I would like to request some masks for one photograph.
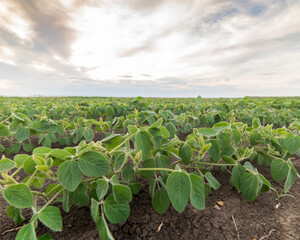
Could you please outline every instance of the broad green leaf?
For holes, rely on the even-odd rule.
[[[114,171],[117,172],[122,169],[124,165],[128,162],[128,158],[126,154],[122,153],[119,155],[118,156],[115,162]]]
[[[208,182],[211,187],[215,190],[218,190],[219,189],[221,185],[217,179],[210,173],[212,172],[206,172],[204,176]]]
[[[214,129],[210,128],[200,128],[198,132],[198,135],[203,135],[208,137],[215,136],[217,133]]]
[[[261,174],[259,174],[259,176],[262,182],[262,186],[260,190],[261,193],[267,192],[269,191],[271,187],[271,183]]]
[[[156,166],[156,161],[152,158],[150,159],[146,159],[146,160],[142,162],[142,168],[155,168]],[[154,177],[155,173],[155,171],[149,170],[150,171],[146,170],[145,171],[141,171],[141,174],[143,178],[150,178]]]
[[[166,185],[169,198],[173,206],[176,210],[178,213],[182,212],[185,207],[186,206],[189,199],[190,193],[190,182],[188,174],[183,172],[172,172],[174,173],[170,174],[167,180]]]
[[[38,240],[53,240],[53,239],[50,233],[47,233],[38,238]]]
[[[80,206],[86,206],[89,202],[89,197],[87,193],[87,186],[82,182],[81,182],[74,192],[70,192],[70,196],[73,201]]]
[[[130,213],[130,208],[128,203],[116,203],[114,199],[113,195],[110,195],[105,199],[104,204],[104,211],[106,216],[111,223],[114,224],[118,223],[123,222],[129,217]]]
[[[125,181],[130,182],[134,179],[135,173],[135,172],[132,166],[130,165],[126,165],[123,170],[123,171],[122,175],[125,180]]]
[[[201,210],[205,208],[205,190],[203,180],[202,178],[194,174],[190,174],[189,177],[190,177],[191,187],[190,197],[190,201],[193,207],[194,207],[197,209]]]
[[[29,138],[30,134],[30,130],[27,128],[19,128],[16,132],[16,137],[19,142],[23,142],[25,140]]]
[[[142,159],[143,161],[147,159],[149,155],[151,147],[151,141],[149,136],[147,132],[143,131],[141,131],[136,134],[135,141],[137,151],[142,151]]]
[[[290,189],[294,183],[296,179],[297,175],[297,173],[293,168],[289,167],[289,169],[285,183],[284,188],[284,193],[287,193]]]
[[[22,210],[19,208],[14,207],[12,206],[8,206],[6,212],[7,210],[7,215],[12,218],[13,218],[14,222],[17,224],[18,224],[25,220],[22,215]]]
[[[297,152],[300,148],[300,136],[296,136],[292,134],[288,134],[288,135],[284,140],[284,146],[288,151],[289,153],[293,154]]]
[[[63,191],[62,204],[63,209],[65,212],[69,212],[70,208],[70,200],[69,202],[70,193],[68,189],[64,188],[63,187]]]
[[[187,143],[183,143],[180,147],[179,151],[179,155],[182,160],[182,162],[186,164],[187,165],[189,164],[192,156],[192,150],[189,144]]]
[[[130,125],[127,126],[127,127],[130,134],[134,134],[134,133],[138,131],[136,130],[138,130],[136,126]]]
[[[106,180],[102,179],[99,179],[95,182],[97,183],[96,192],[97,197],[99,201],[103,199],[106,194],[108,190],[108,184]]]
[[[5,172],[9,170],[14,168],[16,166],[15,162],[9,159],[1,159],[0,162],[0,172]]]
[[[220,133],[217,137],[218,141],[219,140],[221,147],[223,150],[229,147],[231,147],[231,145],[230,138],[228,134],[223,132],[224,133]]]
[[[45,120],[40,121],[36,122],[35,122],[32,127],[32,129],[33,129],[38,132],[44,132],[49,129],[49,128],[51,124],[51,123]]]
[[[63,226],[61,214],[59,208],[58,208],[54,206],[49,206],[45,208],[38,214],[38,218],[42,223],[53,231],[61,231]]]
[[[86,175],[92,177],[100,177],[109,173],[111,169],[110,168],[108,161],[104,155],[98,152],[90,151],[89,151],[80,156],[79,162],[78,160],[80,170]]]
[[[289,170],[289,168],[288,164],[285,160],[279,159],[273,159],[271,166],[271,174],[274,180],[278,182],[286,178],[288,174]]]
[[[247,172],[246,171],[244,167],[240,164],[239,164],[235,166],[234,167],[232,171],[231,181],[234,187],[240,192],[241,190],[240,183],[240,179],[243,174]]]
[[[18,208],[27,208],[32,206],[33,204],[33,197],[31,192],[29,188],[24,184],[19,184],[17,185],[13,185],[8,187],[3,191],[3,195],[6,201],[11,205]]]
[[[159,128],[161,131],[162,136],[165,140],[166,139],[170,137],[170,134],[166,127],[162,126],[159,127]]]
[[[133,182],[135,183],[130,183],[129,186],[131,188],[132,194],[136,195],[139,194],[140,190],[142,186],[141,183],[139,183]]]
[[[14,157],[14,161],[16,164],[17,168],[20,168],[22,165],[23,167],[23,165],[25,161],[29,156],[26,154],[19,154]]]
[[[31,223],[27,224],[20,229],[17,234],[15,240],[35,240],[37,239],[35,231],[34,224],[32,221]]]
[[[53,149],[50,153],[50,155],[61,160],[64,160],[65,157],[71,156],[73,155],[69,152],[63,149]]]
[[[94,131],[90,128],[85,128],[83,132],[83,135],[86,141],[89,142],[93,140],[94,138]]]
[[[107,137],[101,140],[102,143],[107,146],[109,150],[114,148],[120,144],[123,138],[123,136],[119,134],[112,134]]]
[[[0,125],[0,137],[8,137],[10,134],[8,129],[5,125],[1,124]]]
[[[159,213],[162,214],[167,211],[168,208],[170,204],[170,202],[167,191],[165,189],[159,188],[155,193],[152,200],[152,205],[155,210]]]
[[[109,229],[105,219],[103,215],[102,215],[97,223],[96,222],[97,229],[99,233],[101,239],[104,240],[114,240],[114,238],[111,233]]]
[[[98,202],[93,198],[91,198],[91,205],[90,212],[91,210],[91,215],[95,223],[96,221],[96,224],[99,220],[99,202]]]
[[[244,173],[240,179],[240,185],[241,191],[243,195],[246,199],[248,201],[254,201],[257,197],[259,189],[259,181],[256,175],[255,175],[251,173]]]
[[[214,130],[218,132],[224,130],[224,129],[228,129],[230,128],[230,124],[227,122],[222,121],[224,122],[219,122],[214,125],[213,128]]]
[[[235,129],[233,129],[232,132],[232,138],[231,138],[234,144],[237,145],[239,144],[241,137],[241,132],[239,130]]]
[[[219,142],[216,140],[210,140],[211,146],[208,150],[208,153],[210,156],[214,161],[218,161],[220,159],[221,155],[221,150]]]
[[[132,194],[131,189],[127,186],[119,184],[114,184],[112,187],[113,196],[116,203],[128,203],[132,201]]]
[[[73,191],[77,188],[81,181],[82,177],[82,173],[79,168],[78,165],[78,163],[74,161],[68,161],[63,163],[59,166],[57,174],[58,178],[58,179],[65,188],[72,192]]]

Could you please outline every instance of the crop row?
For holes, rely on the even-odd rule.
[[[107,225],[107,221],[114,224],[125,221],[130,215],[130,204],[133,194],[138,194],[142,186],[141,179],[149,179],[149,193],[152,199],[153,208],[159,213],[163,214],[171,205],[178,212],[182,212],[189,201],[197,209],[201,210],[205,208],[205,199],[212,191],[220,188],[220,184],[213,174],[212,168],[219,168],[231,174],[230,184],[249,201],[254,201],[259,195],[272,190],[280,197],[288,193],[299,174],[293,165],[291,157],[294,153],[300,157],[300,123],[297,119],[287,127],[275,128],[271,125],[262,125],[259,118],[253,118],[250,127],[247,123],[236,122],[234,118],[229,121],[219,121],[210,127],[194,127],[184,141],[179,139],[174,129],[169,127],[172,121],[169,122],[159,114],[152,123],[142,124],[138,118],[133,118],[138,121],[128,125],[123,133],[112,133],[100,141],[96,142],[81,141],[78,146],[61,149],[54,149],[47,147],[39,147],[34,149],[31,155],[19,154],[12,159],[3,157],[0,161],[0,170],[2,178],[0,182],[0,191],[9,205],[7,209],[8,216],[12,217],[17,224],[24,220],[22,213],[23,209],[30,208],[33,213],[29,223],[23,226],[17,235],[15,239],[37,239],[35,230],[40,222],[53,231],[62,231],[63,223],[59,208],[52,204],[58,201],[62,203],[63,210],[68,212],[72,204],[83,206],[91,204],[91,215],[102,239],[114,239]],[[274,189],[268,179],[255,169],[255,164],[270,166],[271,175],[276,182],[284,181],[284,189]],[[28,176],[23,179],[17,180],[18,173],[23,169]],[[40,204],[39,199],[43,199],[44,204]]]

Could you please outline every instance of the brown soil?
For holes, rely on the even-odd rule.
[[[258,239],[279,240],[300,239],[300,181],[298,178],[290,193],[296,198],[288,197],[283,197],[277,201],[275,192],[270,192],[260,195],[256,201],[249,203],[234,189],[229,184],[229,176],[228,172],[217,169],[213,171],[214,176],[221,182],[222,186],[218,191],[213,191],[211,195],[206,198],[206,209],[201,211],[195,209],[189,204],[183,212],[179,214],[171,206],[165,214],[161,215],[155,212],[151,205],[151,199],[147,191],[147,184],[144,186],[139,194],[133,198],[131,205],[131,215],[125,223],[113,225],[109,225],[112,233],[116,239],[188,239],[223,240],[236,239],[247,240]],[[62,212],[64,226],[62,232],[51,233],[54,239],[67,240],[77,239],[75,240],[99,239],[98,233],[95,225],[90,215],[89,207],[81,207],[73,206],[68,213]],[[17,232],[16,230],[7,232],[6,231],[17,227],[10,218],[7,217],[5,211],[7,205],[1,195],[0,239],[14,239]],[[272,180],[270,173],[269,168],[264,166],[257,166],[259,171],[270,180]],[[52,231],[40,224],[37,230],[38,236]],[[296,169],[300,172],[300,158],[293,160]],[[218,210],[215,208],[216,201],[223,201],[225,205]],[[273,187],[283,189],[283,183],[277,183],[271,181]],[[30,217],[30,211],[24,211],[24,217]],[[278,210],[274,207],[280,203]]]

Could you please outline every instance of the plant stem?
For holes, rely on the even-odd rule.
[[[127,142],[134,136],[138,133],[137,132],[129,136],[121,143],[109,152],[111,154],[115,151],[122,147],[122,145],[123,145]]]
[[[36,169],[33,173],[29,179],[26,183],[27,186],[30,186],[31,182],[35,176],[35,174],[39,171]]]
[[[62,189],[59,191],[46,203],[38,212],[39,213],[43,210],[52,202],[53,202],[58,195],[62,193],[61,192],[64,190]]]
[[[202,162],[200,162],[196,164],[200,164],[207,165],[218,166],[234,166],[237,164],[228,164],[214,163]]]
[[[178,170],[165,168],[138,168],[137,171],[166,171],[175,172],[179,172]]]

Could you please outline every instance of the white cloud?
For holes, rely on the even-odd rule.
[[[25,73],[39,77],[30,91],[35,92],[44,86],[40,79],[45,79],[49,82],[56,83],[53,92],[57,92],[58,87],[67,94],[78,93],[85,95],[93,94],[91,88],[101,95],[107,95],[110,91],[116,95],[126,94],[120,88],[135,90],[136,95],[141,95],[145,88],[147,96],[162,94],[161,96],[196,96],[200,94],[207,96],[280,95],[299,95],[300,85],[300,70],[298,66],[300,61],[300,1],[250,1],[238,2],[230,0],[224,1],[196,1],[188,0],[138,1],[102,0],[101,2],[89,1],[80,4],[73,1],[61,1],[60,5],[48,4],[49,11],[40,10],[36,18],[23,17],[24,13],[18,10],[11,21],[5,18],[6,22],[15,22],[17,27],[9,31],[15,33],[21,40],[28,39],[33,43],[17,47],[4,45],[15,54],[10,55],[0,51],[0,61],[23,69],[28,68]],[[75,85],[67,91],[62,88],[71,82]],[[30,58],[25,62],[23,53]],[[2,16],[9,15],[11,10],[7,12]],[[0,29],[5,27],[0,22]],[[52,24],[47,31],[48,23]],[[4,79],[8,79],[7,73]],[[22,84],[21,79],[18,84]]]

